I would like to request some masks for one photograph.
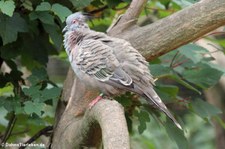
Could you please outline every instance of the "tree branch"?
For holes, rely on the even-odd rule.
[[[197,3],[178,12],[174,14],[149,25],[124,32],[125,33],[116,36],[123,38],[131,42],[133,46],[141,52],[146,58],[148,60],[155,58],[188,43],[197,39],[207,33],[214,30],[219,27],[225,24],[225,0],[205,0]]]
[[[36,140],[41,136],[45,134],[50,133],[48,132],[53,130],[53,126],[48,126],[44,128],[39,131],[32,137],[27,141],[23,144],[30,144]],[[24,149],[28,146],[22,146],[20,147],[18,148],[20,149]]]
[[[90,110],[89,115],[90,113],[89,118],[93,117],[99,124],[101,128],[102,132],[102,136],[103,140],[104,148],[109,149],[113,149],[117,148],[124,149],[130,149],[129,136],[126,120],[124,116],[124,110],[122,106],[117,102],[115,100],[111,101],[106,100],[102,100],[99,104],[96,105],[92,112]],[[104,123],[106,122],[110,122],[111,123],[109,126],[109,123]]]
[[[64,123],[64,127],[57,129],[61,132],[55,135],[56,138],[61,137],[57,140],[53,140],[52,148],[57,149],[65,148],[69,149],[71,148],[92,147],[99,147],[101,143],[99,138],[101,138],[101,132],[102,134],[104,148],[111,149],[117,148],[124,149],[130,149],[129,140],[129,136],[127,128],[126,120],[124,116],[124,111],[122,106],[118,102],[113,100],[101,99],[92,109],[88,109],[83,117],[79,117],[79,119],[73,119],[68,123]],[[95,130],[100,130],[95,128],[101,128],[100,132],[96,132]],[[97,143],[96,139],[99,140]],[[110,124],[105,122],[110,122]]]
[[[137,27],[131,30],[121,30],[124,32],[116,32],[115,28],[121,27],[120,20],[110,31],[110,35],[126,39],[149,60],[155,58],[172,50],[178,47],[196,39],[220,26],[225,24],[225,0],[204,0],[178,12],[166,18],[149,25],[142,27]],[[66,149],[74,148],[74,142],[79,145],[100,147],[101,138],[101,130],[98,125],[94,125],[97,120],[103,131],[110,132],[115,131],[113,121],[118,119],[112,118],[110,114],[117,114],[114,112],[109,113],[105,117],[109,119],[103,119],[103,116],[95,117],[96,116],[107,112],[103,110],[109,109],[113,110],[117,106],[112,106],[112,101],[106,100],[99,102],[90,110],[84,113],[89,102],[99,94],[96,90],[94,91],[87,90],[83,83],[78,80],[70,70],[64,85],[63,95],[61,100],[61,104],[68,102],[67,105],[63,106],[59,105],[57,111],[61,111],[55,116],[58,118],[55,126],[52,147],[55,148],[68,148]],[[128,18],[132,20],[135,17],[139,15],[142,6],[138,5],[139,9],[133,9],[133,11],[138,10]],[[119,122],[124,131],[128,129],[123,123]],[[103,135],[104,148],[107,143],[105,138],[106,134]],[[120,113],[120,119],[124,119],[124,113]],[[114,136],[113,139],[118,140],[120,136]],[[126,142],[127,140],[127,131],[125,133]],[[133,3],[141,1],[133,0]],[[105,102],[105,107],[101,105]],[[93,123],[85,123],[87,122],[95,122]],[[115,144],[109,141],[110,144]],[[129,142],[124,143],[129,145]],[[116,127],[120,127],[118,124]],[[108,129],[112,129],[112,131]]]
[[[7,127],[4,136],[3,134],[3,138],[1,141],[0,139],[1,143],[5,144],[3,143],[6,143],[10,136],[15,125],[16,119],[17,119],[15,113],[13,112],[11,112],[11,116],[9,122],[8,121],[8,126]]]
[[[125,13],[121,17],[117,18],[118,20],[113,23],[108,30],[107,34],[113,36],[113,35],[122,33],[123,31],[128,29],[130,27],[134,25],[137,21],[137,19],[141,12],[143,8],[147,1],[148,0],[132,0],[132,1],[129,7]]]

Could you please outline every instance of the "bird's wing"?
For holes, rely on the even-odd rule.
[[[102,38],[101,40],[103,43],[104,44],[112,48],[117,59],[120,63],[123,70],[132,78],[135,83],[137,83],[141,85],[146,85],[143,87],[149,87],[153,85],[154,84],[154,80],[151,74],[150,75],[149,65],[148,63],[145,59],[137,50],[132,47],[130,43],[122,39],[121,39],[109,37],[107,38]]]
[[[119,39],[115,38],[111,38],[111,42],[102,40],[105,44],[115,48],[113,48],[115,54],[117,58],[120,62],[124,71],[133,79],[133,88],[129,88],[130,90],[139,94],[146,98],[146,99],[149,103],[153,103],[167,115],[175,123],[177,127],[181,129],[181,127],[162,101],[153,88],[154,82],[149,70],[149,66],[147,62],[141,54],[135,49],[131,46],[131,44],[126,41]]]
[[[78,50],[78,53],[75,58],[75,61],[78,68],[80,70],[84,73],[95,78],[96,79],[102,82],[113,81],[119,83],[126,86],[131,84],[132,80],[130,76],[124,71],[120,68],[120,64],[113,52],[112,48],[106,45],[102,44],[102,42],[97,40],[87,39],[88,40],[84,40],[76,46],[74,50]]]

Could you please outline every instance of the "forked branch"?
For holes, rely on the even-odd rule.
[[[90,146],[99,147],[101,143],[101,129],[102,131],[104,148],[129,148],[129,141],[127,129],[127,126],[125,126],[123,108],[114,101],[106,100],[99,102],[90,110],[85,110],[91,100],[98,95],[98,91],[93,91],[87,90],[83,83],[74,77],[74,75],[70,70],[64,85],[64,92],[60,102],[68,104],[65,106],[59,105],[57,117],[57,121],[54,130],[53,142],[52,147],[54,148],[62,148],[71,149],[75,147],[80,148],[83,146]],[[203,0],[170,16],[154,23],[143,27],[137,27],[131,30],[124,30],[118,33],[114,29],[118,28],[122,24],[128,20],[130,21],[139,15],[142,5],[137,5],[137,9],[132,3],[130,7],[122,20],[118,22],[110,32],[110,35],[126,39],[149,60],[164,54],[178,47],[194,40],[215,29],[220,26],[225,25],[225,0]],[[135,0],[131,3],[140,2],[147,2],[144,0]],[[115,129],[116,125],[122,134],[119,135]],[[97,125],[93,125],[94,121],[98,121]],[[124,140],[121,142],[111,140]]]

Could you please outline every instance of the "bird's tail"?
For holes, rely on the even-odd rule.
[[[167,108],[160,98],[154,90],[153,88],[147,88],[149,89],[145,92],[144,93],[145,97],[146,95],[146,99],[149,103],[153,103],[152,102],[161,110],[172,120],[179,129],[183,129],[182,128],[175,118],[174,117]]]

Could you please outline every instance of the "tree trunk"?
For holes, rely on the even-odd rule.
[[[98,91],[93,91],[87,90],[85,86],[75,77],[71,69],[68,72],[67,78],[64,84],[63,92],[61,100],[59,102],[56,114],[56,119],[52,141],[52,148],[60,149],[64,148],[69,149],[75,148],[92,147],[99,148],[102,142],[105,149],[115,148],[126,149],[130,148],[129,141],[129,136],[122,106],[118,102],[105,99],[99,102],[91,109],[87,109],[88,103],[98,95]],[[112,26],[108,33],[110,35],[126,39],[149,60],[153,59],[189,42],[197,39],[203,35],[225,24],[225,0],[203,0],[172,15],[147,26],[141,27],[136,26],[136,21],[146,1],[147,0],[133,0],[130,6],[126,12],[116,24],[117,25]]]

